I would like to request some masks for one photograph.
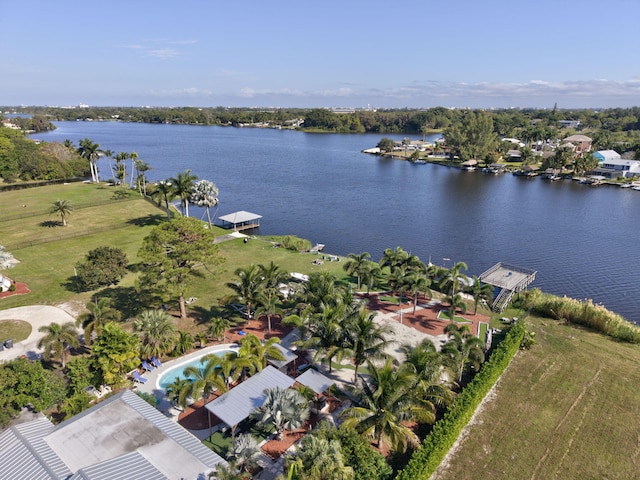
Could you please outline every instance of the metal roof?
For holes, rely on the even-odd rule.
[[[126,390],[55,426],[44,418],[12,427],[0,435],[0,475],[4,478],[57,479],[84,479],[89,480],[138,478],[151,480],[176,478],[195,479],[214,470],[217,464],[226,462],[178,424],[173,422],[130,390]]]
[[[279,344],[275,343],[274,346],[279,350],[280,350],[284,357],[284,360],[278,360],[267,358],[267,361],[272,365],[279,369],[287,365],[293,361],[298,357],[294,352]]]
[[[262,405],[266,397],[265,390],[278,387],[284,389],[291,387],[296,381],[269,364],[268,366],[261,371],[238,385],[224,394],[205,405],[206,408],[229,426],[235,426],[250,415],[254,410]]]
[[[296,378],[297,382],[310,388],[319,395],[327,391],[335,382],[331,379],[327,377],[313,368],[310,368]]]
[[[262,218],[263,216],[244,211],[238,211],[233,213],[218,217],[221,221],[233,224],[238,224],[248,222]]]

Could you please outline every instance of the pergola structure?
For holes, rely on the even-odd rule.
[[[219,217],[222,227],[238,231],[256,228],[259,228],[262,216],[246,211],[239,211]]]
[[[508,304],[515,294],[526,289],[534,280],[537,272],[529,269],[500,262],[495,265],[480,275],[479,280],[500,289],[492,304],[492,311],[501,312]]]

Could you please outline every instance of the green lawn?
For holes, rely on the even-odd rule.
[[[233,443],[233,439],[231,429],[227,428],[224,432],[220,431],[215,432],[203,441],[203,444],[224,458],[227,458],[227,454]],[[272,425],[258,426],[254,421],[247,419],[239,424],[236,430],[235,435],[243,433],[250,433],[259,443],[268,438],[276,429]]]
[[[446,320],[450,320],[450,315],[449,311],[445,310],[439,310],[437,318],[439,319]],[[455,323],[464,324],[471,324],[473,323],[469,320],[461,316],[457,315],[454,318]]]
[[[113,200],[114,187],[79,183],[65,185],[55,185],[0,193],[0,203],[10,206],[8,216],[0,220],[2,243],[20,262],[14,268],[3,272],[14,280],[27,283],[31,291],[28,295],[13,296],[0,300],[0,309],[33,304],[56,304],[68,301],[88,302],[95,293],[116,299],[114,306],[122,310],[125,316],[133,314],[142,307],[136,300],[134,287],[136,276],[137,253],[145,236],[166,218],[163,211],[134,192],[128,200]],[[264,264],[273,261],[288,272],[295,271],[308,274],[314,271],[331,271],[344,281],[346,276],[342,268],[345,262],[327,262],[319,266],[312,264],[317,255],[302,254],[281,248],[274,248],[271,242],[253,239],[247,243],[237,239],[219,244],[220,253],[227,260],[217,268],[215,275],[195,283],[186,294],[199,300],[188,308],[204,315],[210,315],[211,309],[219,306],[219,299],[231,292],[225,283],[233,280],[235,270],[251,263]],[[118,247],[127,253],[131,272],[115,287],[97,292],[78,293],[74,281],[74,266],[90,250],[104,245]],[[58,221],[47,213],[51,203],[61,196],[78,206],[69,217],[67,227],[49,225]],[[215,226],[214,233],[219,236],[228,232]],[[25,217],[12,219],[12,213],[18,214],[25,210]],[[11,246],[27,245],[19,249]],[[88,206],[97,202],[100,206]]]
[[[0,320],[0,343],[8,339],[12,339],[14,343],[19,342],[29,337],[33,328],[31,326],[28,322],[20,320]]]
[[[559,324],[555,321],[530,318],[526,320],[539,343],[530,350],[518,353],[498,385],[495,398],[488,403],[473,426],[461,447],[453,457],[446,472],[436,476],[439,480],[487,478],[496,479],[537,479],[556,478],[569,479],[596,478],[623,479],[638,478],[638,459],[640,452],[637,428],[640,409],[640,368],[640,348],[634,345],[619,343],[599,334]]]

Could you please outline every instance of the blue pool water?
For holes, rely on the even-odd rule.
[[[217,351],[211,351],[189,361],[172,367],[165,372],[161,374],[158,380],[158,386],[164,390],[169,385],[175,381],[177,377],[186,378],[188,377],[183,373],[184,369],[191,366],[196,367],[200,367],[202,358],[208,355],[214,354],[215,355],[221,357],[231,352],[236,353],[234,349],[225,348],[225,349]]]

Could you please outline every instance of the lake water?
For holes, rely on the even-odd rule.
[[[470,274],[478,275],[500,261],[539,271],[533,286],[555,294],[594,300],[640,324],[640,271],[639,260],[640,191],[603,186],[591,187],[568,181],[552,182],[509,175],[494,176],[433,165],[420,165],[363,154],[361,150],[375,146],[383,136],[399,139],[403,136],[372,134],[353,135],[315,134],[287,131],[195,126],[134,124],[110,122],[57,122],[58,130],[34,136],[45,141],[78,141],[86,137],[115,152],[134,151],[153,168],[147,176],[153,180],[167,179],[188,168],[198,177],[215,182],[220,191],[219,216],[243,209],[263,216],[260,234],[294,234],[326,245],[326,252],[342,255],[367,251],[378,261],[385,248],[399,246],[427,261],[451,267],[453,262],[466,261]],[[102,179],[110,178],[106,159],[98,161]],[[192,216],[204,215],[197,209],[190,209]]]

